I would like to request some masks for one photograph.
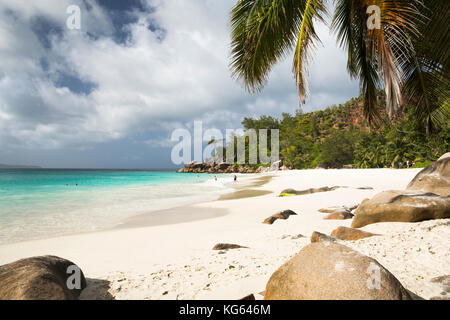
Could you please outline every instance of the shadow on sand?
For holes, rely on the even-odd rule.
[[[79,300],[114,300],[114,297],[109,293],[110,285],[110,281],[102,279],[98,279],[86,278],[87,286],[81,293]]]

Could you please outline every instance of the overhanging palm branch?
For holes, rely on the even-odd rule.
[[[321,0],[308,0],[305,7],[302,18],[296,47],[294,56],[293,67],[293,71],[298,91],[300,101],[304,104],[306,94],[308,89],[307,78],[307,64],[310,59],[311,61],[311,51],[314,47],[316,42],[320,41],[315,31],[314,24],[314,19],[324,22],[323,16],[326,12],[324,5]]]
[[[363,1],[337,0],[335,10],[331,26],[332,30],[337,34],[337,38],[340,46],[346,49],[348,58],[347,63],[347,68],[351,77],[360,79],[360,89],[364,94],[364,112],[370,123],[374,123],[378,118],[378,114],[376,109],[377,103],[377,90],[380,86],[380,78],[376,70],[376,65],[373,51],[369,50],[367,34],[367,24],[366,5]]]
[[[336,5],[332,23],[332,29],[337,35],[340,46],[347,50],[348,58],[347,68],[352,78],[359,78],[362,92],[365,98],[364,110],[366,116],[371,123],[378,119],[377,100],[377,90],[382,88],[385,90],[387,111],[391,115],[398,109],[402,102],[400,88],[403,75],[400,65],[399,57],[405,55],[407,51],[411,49],[407,34],[417,32],[415,25],[418,12],[415,1],[397,0],[335,0]],[[367,8],[373,5],[380,9],[380,28],[368,28]]]
[[[240,0],[233,9],[231,15],[232,40],[231,47],[231,67],[233,74],[237,79],[242,80],[247,90],[254,92],[259,90],[264,86],[272,66],[288,52],[292,47],[295,40],[295,35],[298,31],[300,27],[300,21],[306,5],[306,0]]]
[[[440,49],[427,58],[440,68],[440,72],[423,74],[424,67],[428,68],[416,47],[418,37],[426,24],[424,20],[425,15],[421,13],[422,0],[335,0],[335,10],[331,28],[336,32],[341,46],[346,49],[348,56],[347,68],[351,76],[360,80],[361,89],[365,97],[364,111],[370,122],[375,122],[378,116],[377,103],[377,90],[385,89],[387,110],[390,115],[402,105],[402,95],[409,91],[408,97],[418,97],[418,92],[425,92],[425,77],[436,77],[429,85],[433,87],[434,96],[439,96],[439,104],[433,107],[427,106],[423,108],[430,117],[442,118],[449,106],[443,107],[448,101],[448,86],[442,85],[444,80],[448,82],[448,16],[448,0],[425,1],[425,5],[432,3],[431,14],[440,16],[439,22],[435,22],[426,35],[429,39],[440,39],[431,43],[441,45]],[[296,42],[293,69],[300,100],[303,104],[308,87],[306,72],[312,49],[319,40],[314,29],[314,20],[322,20],[326,13],[323,0],[239,0],[232,12],[232,59],[231,68],[235,77],[243,81],[249,91],[254,92],[262,88],[274,63],[286,55]],[[380,26],[377,30],[367,26],[367,7],[375,5],[381,10]],[[440,82],[440,86],[434,87],[434,83]],[[422,28],[417,28],[421,21]],[[430,53],[428,47],[425,52]]]
[[[450,52],[449,48],[450,40],[450,27],[448,23],[450,16],[450,2],[446,0],[434,0],[425,2],[422,12],[426,19],[423,23],[418,24],[420,35],[412,34],[409,38],[411,45],[414,49],[405,56],[402,62],[402,67],[405,73],[403,89],[403,93],[409,104],[413,106],[416,115],[418,119],[424,121],[428,133],[432,132],[434,127],[438,126],[449,125],[450,113],[450,58],[449,60]]]

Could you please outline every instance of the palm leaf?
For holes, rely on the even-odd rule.
[[[405,55],[413,49],[408,39],[408,34],[419,34],[416,25],[419,21],[419,12],[416,6],[419,2],[412,0],[373,0],[368,2],[376,5],[380,8],[381,14],[381,29],[372,29],[367,31],[367,44],[375,59],[379,76],[384,88],[386,96],[386,108],[390,117],[399,108],[402,102],[401,87],[401,83],[403,76],[401,66],[401,57]]]
[[[234,78],[242,81],[245,87],[248,91],[253,92],[260,90],[265,84],[270,71],[273,65],[290,51],[294,45],[295,37],[300,27],[300,23],[303,12],[305,8],[306,0],[240,0],[232,10],[231,15],[231,62],[230,67]]]
[[[298,91],[300,101],[304,104],[307,90],[308,90],[307,77],[307,63],[311,58],[310,52],[314,48],[315,42],[319,41],[314,26],[314,19],[324,22],[323,16],[326,12],[323,2],[320,0],[308,0],[304,11],[300,27],[293,63],[293,71]]]
[[[408,33],[418,32],[415,25],[418,13],[415,0],[410,1],[404,0],[336,0],[336,6],[331,28],[337,35],[340,46],[346,48],[348,55],[347,69],[353,78],[359,78],[361,90],[365,97],[364,112],[369,122],[374,124],[379,118],[379,113],[377,109],[377,89],[384,89],[386,94],[386,106],[390,115],[402,105],[401,92],[402,70],[400,66],[400,57],[410,50],[410,43],[408,43]],[[368,29],[367,24],[367,9],[370,5],[375,5],[379,7],[381,12],[379,29]]]
[[[408,104],[413,106],[416,118],[424,122],[427,131],[430,135],[435,126],[449,125],[448,122],[450,118],[450,63],[449,59],[450,51],[450,27],[448,23],[450,16],[450,2],[446,0],[427,1],[422,9],[423,15],[427,18],[419,25],[420,37],[413,34],[409,35],[410,44],[415,49],[403,57],[402,66],[405,75],[404,79],[403,94],[406,96]]]
[[[348,57],[347,64],[347,68],[351,77],[360,79],[360,89],[364,96],[364,113],[369,123],[374,124],[379,120],[377,106],[377,92],[380,85],[380,79],[377,70],[377,65],[372,50],[369,50],[367,39],[367,19],[366,14],[367,6],[363,0],[337,0],[334,15],[331,25],[332,31],[336,33],[340,46],[346,49]]]

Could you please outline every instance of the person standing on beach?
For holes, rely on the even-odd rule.
[[[234,181],[237,181],[237,177],[238,176],[234,175]]]

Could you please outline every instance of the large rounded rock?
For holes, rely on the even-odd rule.
[[[330,243],[314,243],[305,247],[295,256],[276,271],[271,277],[267,284],[264,299],[269,300],[321,300],[325,299],[344,300],[410,300],[411,296],[396,278],[386,269],[375,260],[359,253],[343,245]]]
[[[357,209],[351,225],[354,228],[359,228],[369,224],[381,222],[419,222],[424,220],[450,218],[450,197],[442,197],[432,193],[423,193],[412,191],[395,191],[391,190],[382,192],[376,195],[371,199],[365,199]]]
[[[72,262],[68,260],[53,256],[42,256],[23,259],[6,265],[0,266],[0,300],[72,300],[78,298],[81,292],[86,286],[86,280],[82,271]],[[78,279],[73,278],[79,276]]]
[[[357,240],[369,237],[375,236],[378,234],[375,234],[357,229],[355,229],[341,226],[332,231],[330,235],[335,238],[342,240]]]
[[[407,190],[421,190],[425,192],[429,192],[437,194],[446,197],[450,196],[450,156],[445,155],[439,160],[420,171],[411,182],[407,185]]]

